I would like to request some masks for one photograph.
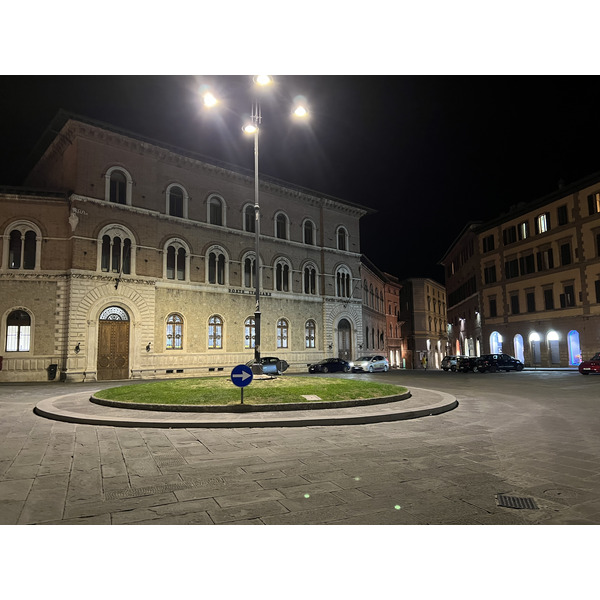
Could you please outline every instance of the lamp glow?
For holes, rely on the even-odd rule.
[[[303,118],[308,116],[308,111],[304,106],[300,105],[298,106],[297,106],[293,112],[294,117]]]
[[[211,92],[208,92],[203,95],[203,102],[206,107],[211,108],[217,105],[218,104],[218,100],[217,99]]]
[[[246,124],[242,129],[243,132],[249,134],[253,134],[257,132],[258,131],[258,127],[256,125],[252,124]]]
[[[265,86],[271,84],[273,81],[272,77],[268,75],[258,75],[254,77],[255,84],[256,83],[261,86]]]

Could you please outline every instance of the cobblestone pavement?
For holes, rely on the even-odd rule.
[[[33,408],[42,398],[83,390],[91,392],[105,386],[88,384],[0,384],[0,524],[399,524],[600,524],[600,377],[584,377],[572,372],[537,372],[482,374],[396,372],[356,377],[449,391],[459,399],[459,407],[441,415],[399,422],[361,425],[256,429],[191,429],[122,428],[64,423],[35,416]],[[497,505],[496,494],[531,499],[538,508],[509,508]]]

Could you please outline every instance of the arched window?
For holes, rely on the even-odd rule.
[[[570,330],[567,337],[568,342],[569,364],[572,365],[579,365],[582,361],[581,351],[580,346],[579,333],[575,330]]]
[[[166,350],[179,350],[183,349],[183,319],[180,314],[173,313],[168,316],[166,326]]]
[[[317,293],[317,286],[316,269],[314,265],[310,264],[304,267],[304,293],[314,295]]]
[[[221,317],[216,315],[214,315],[209,318],[208,327],[208,349],[222,349],[223,331],[223,321]]]
[[[375,308],[378,312],[379,310],[379,293],[378,288],[375,288]]]
[[[374,293],[373,286],[371,283],[369,291],[370,299],[369,305],[370,307],[374,307]]]
[[[316,328],[315,321],[311,319],[306,321],[305,326],[305,348],[315,348]]]
[[[366,349],[369,349],[369,329],[368,325],[365,329],[366,335],[365,334],[366,345]]]
[[[337,241],[337,247],[339,250],[348,251],[348,235],[347,231],[344,227],[340,226],[337,230],[337,235],[336,233]]]
[[[244,287],[251,288],[255,288],[255,254],[247,254],[243,260],[243,283]]]
[[[493,354],[497,354],[502,353],[502,336],[495,330],[490,336],[490,352]]]
[[[255,319],[252,317],[250,317],[245,320],[244,327],[244,349],[250,349],[255,348]]]
[[[244,207],[244,229],[245,231],[254,233],[256,230],[255,226],[256,224],[256,218],[255,207],[249,204]]]
[[[208,222],[214,225],[221,226],[225,225],[224,212],[224,203],[223,199],[215,195],[211,195],[208,200]]]
[[[186,280],[186,252],[185,248],[175,243],[171,244],[167,249],[166,274],[167,279],[176,280]]]
[[[7,316],[6,327],[6,343],[5,347],[7,352],[28,352],[30,349],[31,327],[31,319],[29,314],[22,310],[14,310]]]
[[[288,240],[288,219],[285,214],[280,212],[276,215],[275,222],[275,238]]]
[[[183,218],[187,218],[187,202],[188,196],[184,189],[178,185],[172,184],[167,189],[167,214],[177,217]]]
[[[351,281],[350,274],[345,267],[342,267],[337,270],[336,277],[336,294],[338,297],[349,298],[351,295]]]
[[[133,180],[131,176],[125,169],[118,167],[112,167],[105,173],[105,200],[112,203],[124,205],[132,205],[131,194],[133,184]]]
[[[275,266],[275,276],[276,290],[286,292],[290,291],[290,267],[288,263],[283,260],[279,260]]]
[[[515,357],[519,360],[524,363],[524,350],[523,337],[519,334],[514,335],[514,347]]]
[[[126,274],[132,274],[134,271],[133,265],[135,256],[131,233],[120,226],[110,226],[100,231],[101,237],[100,270],[107,273]]]
[[[277,323],[277,348],[288,348],[288,335],[289,325],[287,319],[279,319]]]
[[[363,283],[364,301],[365,306],[368,306],[369,296],[368,284],[366,278]]]
[[[303,227],[303,240],[305,244],[310,245],[315,245],[315,227],[313,222],[309,220],[305,220]]]
[[[41,233],[38,228],[28,223],[21,222],[13,225],[7,240],[8,246],[5,242],[5,252],[7,249],[8,259],[8,268],[18,270],[18,269],[31,270],[38,268],[40,260],[39,253],[41,245]]]
[[[226,259],[224,251],[217,247],[213,247],[208,254],[208,283],[214,284],[225,285],[226,279]]]

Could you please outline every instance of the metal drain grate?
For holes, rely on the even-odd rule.
[[[538,506],[533,498],[527,498],[504,495],[505,494],[496,494],[496,501],[498,506],[519,509],[538,509]]]

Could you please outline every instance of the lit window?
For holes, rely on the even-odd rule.
[[[535,233],[540,234],[549,231],[550,227],[550,213],[544,213],[537,216],[535,222]]]
[[[172,314],[167,317],[166,334],[166,350],[179,350],[183,348],[183,318],[177,314]]]
[[[222,343],[223,321],[219,316],[214,315],[209,318],[208,337],[208,349],[222,349]]]
[[[21,310],[17,310],[10,313],[7,318],[6,341],[6,352],[28,352],[30,348],[31,318],[27,312]]]
[[[251,317],[245,320],[244,327],[244,349],[250,349],[255,348],[255,318]]]
[[[313,320],[308,320],[305,325],[305,342],[306,348],[315,348],[316,325]]]
[[[287,320],[283,319],[279,319],[277,323],[277,348],[288,348],[288,332],[289,326]]]

